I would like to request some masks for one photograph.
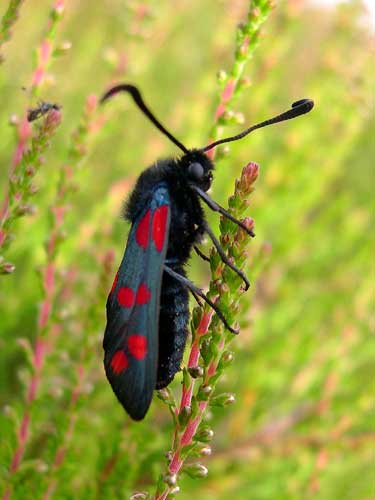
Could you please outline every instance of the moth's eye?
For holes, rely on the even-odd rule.
[[[204,170],[201,164],[196,162],[189,164],[189,176],[196,180],[201,180],[204,176]]]

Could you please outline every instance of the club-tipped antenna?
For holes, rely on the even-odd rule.
[[[206,152],[215,147],[221,144],[234,141],[241,139],[255,130],[260,128],[297,117],[307,113],[313,108],[314,104],[313,100],[309,99],[302,99],[293,103],[289,110],[274,117],[252,126],[240,133],[234,136],[218,140],[198,150],[202,152]]]
[[[138,88],[130,84],[120,84],[109,89],[101,98],[100,101],[101,104],[116,94],[120,92],[125,92],[129,93],[138,107],[151,122],[178,147],[186,154],[189,150],[167,130],[156,118],[151,111],[144,102]]]

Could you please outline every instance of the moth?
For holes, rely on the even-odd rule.
[[[107,322],[103,343],[105,372],[115,394],[130,417],[135,420],[143,419],[151,403],[154,390],[168,386],[180,368],[187,337],[189,320],[188,293],[192,293],[198,301],[202,299],[209,304],[228,330],[237,333],[229,324],[217,305],[206,296],[203,291],[188,279],[185,268],[193,250],[205,258],[197,246],[205,234],[211,239],[223,262],[227,266],[243,280],[245,289],[250,286],[245,274],[230,261],[206,220],[201,202],[232,221],[252,236],[253,232],[212,199],[207,193],[213,180],[214,164],[205,153],[221,144],[241,139],[254,130],[308,113],[313,107],[313,100],[303,99],[295,102],[288,111],[248,128],[238,135],[215,141],[202,148],[188,149],[161,124],[145,103],[138,89],[130,84],[120,84],[110,89],[101,99],[102,103],[121,92],[128,93],[138,107],[150,121],[182,151],[182,156],[158,161],[142,172],[125,206],[125,217],[131,224],[124,255],[107,301]]]

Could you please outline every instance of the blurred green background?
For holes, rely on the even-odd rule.
[[[203,461],[210,471],[206,479],[195,480],[181,476],[179,498],[273,500],[296,500],[314,498],[321,500],[374,500],[374,476],[373,377],[374,343],[369,339],[373,277],[370,261],[375,235],[370,229],[373,194],[374,128],[370,94],[374,80],[368,12],[357,0],[330,6],[299,0],[278,3],[264,26],[259,47],[244,71],[252,83],[232,106],[251,124],[283,111],[296,99],[312,97],[317,105],[311,115],[260,131],[237,143],[218,162],[211,196],[224,205],[242,168],[251,160],[260,164],[260,174],[248,214],[255,219],[256,238],[251,242],[247,271],[253,286],[242,299],[244,328],[232,344],[237,359],[220,383],[220,390],[236,392],[236,404],[227,409],[216,409],[206,417],[215,433],[212,456]],[[220,91],[216,76],[219,69],[231,69],[236,25],[247,16],[248,2],[241,0],[176,1],[172,2],[109,0],[101,1],[67,1],[64,17],[58,25],[54,43],[72,42],[72,48],[54,60],[38,97],[62,104],[62,120],[35,181],[40,191],[32,198],[37,213],[22,219],[13,227],[14,237],[5,257],[17,267],[12,274],[0,277],[1,482],[4,491],[12,484],[12,498],[100,499],[127,498],[135,491],[153,491],[172,439],[173,426],[167,408],[156,398],[144,423],[132,423],[115,400],[103,373],[101,343],[105,322],[105,299],[123,250],[128,227],[120,217],[122,204],[139,173],[157,158],[177,154],[176,148],[157,132],[124,96],[95,114],[86,133],[82,119],[88,94],[100,95],[109,84],[120,80],[136,82],[158,117],[189,147],[206,145]],[[21,114],[38,100],[20,87],[28,87],[34,66],[34,51],[42,39],[52,3],[46,0],[25,1],[11,40],[4,47],[5,62],[0,66],[0,137],[1,193],[7,192],[9,167],[15,146],[15,129],[9,125],[9,115]],[[47,346],[36,398],[30,406],[25,406],[26,391],[32,376],[28,346],[37,338],[39,306],[45,298],[40,279],[47,265],[45,243],[50,233],[62,165],[72,167],[74,188],[64,200],[65,216],[57,252],[51,258],[56,271],[52,295],[53,313],[43,334]],[[17,447],[17,429],[26,410],[30,418],[26,448],[19,469],[10,476],[9,467]],[[194,257],[188,275],[203,287],[209,282],[209,267]],[[71,133],[79,127],[73,142],[83,133],[85,150],[72,153]],[[224,129],[225,136],[242,129],[238,124]],[[218,217],[209,213],[210,224],[218,228]],[[178,375],[172,387],[178,395],[181,380]]]

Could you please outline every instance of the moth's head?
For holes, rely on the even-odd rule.
[[[208,191],[211,186],[213,178],[214,163],[207,157],[205,153],[196,150],[192,150],[185,154],[180,160],[183,171],[189,183],[196,185],[205,191]]]

